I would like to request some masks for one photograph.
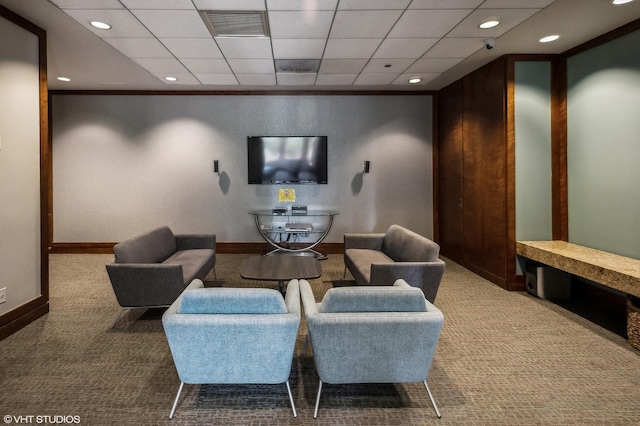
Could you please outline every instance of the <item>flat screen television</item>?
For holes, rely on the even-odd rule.
[[[327,184],[328,169],[327,164],[327,136],[248,136],[248,184]]]

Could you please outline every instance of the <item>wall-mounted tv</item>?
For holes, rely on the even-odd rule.
[[[327,164],[327,136],[249,136],[248,141],[248,184],[327,184],[328,169]]]

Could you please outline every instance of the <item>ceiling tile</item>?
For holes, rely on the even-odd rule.
[[[156,39],[146,38],[104,38],[105,41],[128,57],[133,58],[173,58],[172,54]]]
[[[204,73],[196,74],[196,78],[203,84],[208,85],[238,85],[238,82],[236,78],[233,74],[226,74]]]
[[[311,1],[289,0],[267,0],[267,6],[268,10],[335,10],[338,2],[338,0],[319,0]]]
[[[218,46],[212,38],[163,38],[159,41],[178,58],[223,58],[222,54]]]
[[[241,58],[264,59],[268,59],[273,57],[271,49],[271,42],[269,38],[265,37],[217,37],[215,39],[220,49],[226,58]]]
[[[458,58],[441,59],[437,58],[424,58],[418,60],[410,67],[406,71],[406,73],[418,73],[422,72],[433,73],[441,73],[447,70],[455,65],[462,60]]]
[[[233,10],[237,11],[242,10],[250,10],[254,11],[265,10],[265,5],[264,0],[192,0],[198,10]]]
[[[167,59],[145,58],[135,58],[132,60],[155,75],[161,75],[165,76],[170,74],[181,73],[188,74],[188,70],[176,59]]]
[[[500,10],[494,9],[480,9],[473,12],[448,34],[448,36],[455,37],[498,37],[502,35],[535,14],[540,11],[537,9],[504,9]],[[500,25],[490,29],[482,29],[477,26],[489,16],[499,16],[501,21]]]
[[[390,38],[441,37],[445,35],[469,14],[470,10],[461,10],[413,10],[405,12],[389,34]]]
[[[484,0],[413,0],[408,9],[474,9],[484,2]]]
[[[412,0],[341,0],[339,6],[338,10],[362,10],[385,9],[397,9],[404,10],[410,2]]]
[[[332,38],[383,38],[387,35],[402,13],[402,10],[364,10],[362,11],[339,11],[336,13],[330,36]]]
[[[549,5],[556,0],[486,0],[481,6],[480,8],[499,8],[503,9],[514,8],[543,8]]]
[[[271,37],[275,39],[282,38],[325,38],[328,36],[334,13],[330,11],[278,11],[274,12],[270,11],[268,14],[270,31]]]
[[[367,64],[362,73],[392,73],[396,75],[401,73],[415,62],[415,59],[371,59]]]
[[[77,21],[92,32],[100,37],[108,37],[113,38],[118,37],[141,38],[152,38],[153,36],[130,12],[124,9],[120,10],[113,9],[87,10],[65,9],[64,12]],[[112,25],[111,30],[102,30],[91,27],[90,22],[96,20],[101,21]]]
[[[276,59],[321,59],[323,54],[325,43],[325,39],[272,39],[273,51],[273,57]]]
[[[181,37],[204,38],[211,35],[200,15],[194,10],[132,10],[132,12],[157,38],[177,38]],[[166,24],[171,21],[171,25]]]
[[[318,74],[315,85],[352,85],[355,80],[358,76],[358,74]]]
[[[207,73],[218,74],[231,73],[231,69],[229,67],[226,60],[222,59],[182,59],[181,61],[186,68],[191,72],[195,74],[198,73]]]
[[[361,72],[366,65],[368,61],[367,59],[323,59],[319,71],[322,74],[357,74]]]
[[[328,39],[324,54],[324,58],[334,59],[363,58],[370,58],[379,46],[383,39]]]
[[[388,85],[392,83],[396,78],[398,74],[386,73],[361,73],[355,81],[353,85]]]
[[[168,10],[185,9],[189,9],[194,10],[195,8],[191,0],[119,0],[129,9],[164,9]]]
[[[118,0],[51,0],[51,2],[57,6],[62,9],[123,9],[123,7]]]
[[[423,57],[426,58],[466,58],[484,47],[483,39],[479,38],[451,38],[447,37],[442,39],[431,48]]]
[[[407,39],[385,39],[373,56],[375,58],[416,58],[420,57],[432,47],[439,39],[435,38],[411,38]]]
[[[298,85],[302,86],[307,85],[314,85],[316,78],[316,73],[276,73],[277,85]]]
[[[236,74],[236,77],[240,85],[276,85],[276,81],[275,72],[270,74]]]
[[[236,75],[241,74],[267,74],[275,72],[273,60],[269,59],[229,59],[228,62],[232,70]]]

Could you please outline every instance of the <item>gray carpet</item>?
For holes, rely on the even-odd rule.
[[[315,394],[318,381],[310,354],[302,355],[304,321],[301,328],[292,369],[291,382],[299,418],[292,418],[284,386],[186,386],[174,420],[166,418],[179,384],[160,321],[162,310],[132,311],[123,315],[113,329],[109,329],[119,310],[103,265],[112,259],[109,255],[55,255],[51,256],[51,312],[0,343],[0,415],[11,424],[20,419],[5,416],[38,416],[75,416],[85,425],[163,424],[268,425],[279,424],[358,425],[483,424],[491,425],[576,424],[637,424],[640,419],[640,355],[624,338],[556,305],[519,292],[507,292],[447,260],[447,270],[435,303],[445,314],[445,324],[428,381],[443,417],[438,421],[421,383],[325,386],[318,420],[312,419]],[[207,283],[212,286],[271,286],[265,282],[244,281],[237,274],[242,255],[218,255],[217,280]],[[332,255],[322,262],[324,276],[311,282],[318,301],[343,272],[342,256]]]

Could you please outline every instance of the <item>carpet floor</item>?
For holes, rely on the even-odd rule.
[[[422,384],[325,385],[317,421],[312,418],[318,380],[310,352],[302,354],[306,325],[302,320],[290,380],[299,416],[293,419],[284,385],[219,385],[185,386],[174,420],[167,419],[179,382],[161,325],[162,309],[126,311],[113,328],[109,328],[119,311],[104,265],[113,259],[110,255],[54,254],[50,256],[50,313],[0,342],[0,413],[5,423],[71,423],[89,425],[198,425],[427,425],[500,425],[637,424],[640,420],[640,352],[631,347],[625,338],[557,305],[521,292],[507,292],[448,260],[445,275],[436,300],[446,319],[428,381],[443,417],[437,419]],[[271,283],[242,280],[237,272],[244,255],[221,254],[217,261],[217,280],[208,281],[208,286],[269,287]],[[342,277],[344,264],[340,255],[332,255],[322,261],[323,276],[311,282],[317,300]]]

